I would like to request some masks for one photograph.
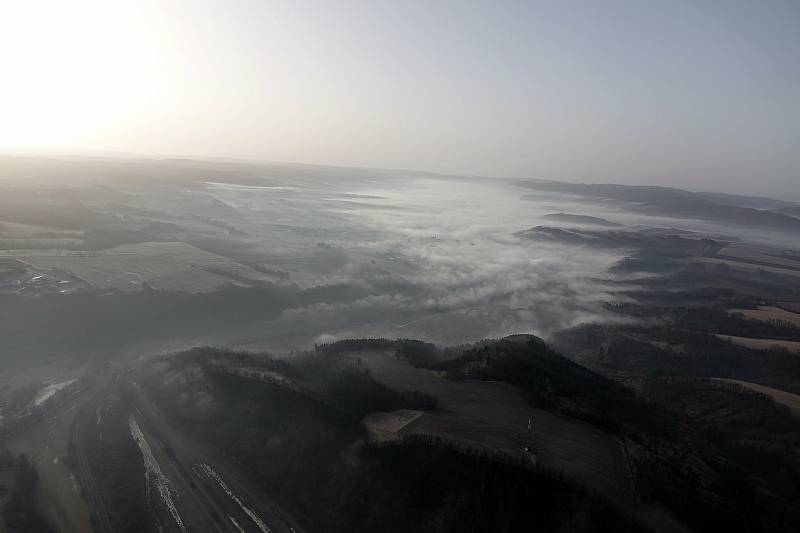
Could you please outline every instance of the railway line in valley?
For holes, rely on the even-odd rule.
[[[292,533],[298,531],[279,509],[276,503],[263,494],[255,494],[246,488],[236,471],[213,453],[169,425],[160,415],[158,408],[144,390],[131,380],[123,380],[122,386],[133,414],[152,453],[160,468],[166,476],[173,491],[175,508],[182,518],[188,531],[219,531],[265,533]]]
[[[130,377],[131,367],[118,374],[107,366],[96,381],[85,382],[60,398],[55,398],[29,418],[0,432],[0,438],[13,449],[30,454],[37,463],[42,483],[42,504],[50,509],[49,516],[66,533],[92,531],[99,533],[113,533],[117,531],[108,502],[100,488],[91,442],[97,435],[102,408],[116,395],[123,393],[129,410],[137,420],[155,459],[168,479],[168,489],[174,496],[176,510],[185,522],[185,527],[177,527],[169,512],[164,513],[155,489],[151,508],[159,517],[161,531],[290,533],[298,531],[270,498],[258,491],[251,490],[236,469],[190,438],[175,430],[161,418],[159,410],[145,391],[140,389]],[[64,457],[71,458],[71,464],[60,460]]]
[[[76,463],[80,481],[83,491],[91,512],[93,525],[96,531],[102,533],[113,533],[114,529],[102,496],[98,490],[84,446],[81,431],[86,424],[86,414],[95,412],[95,408],[105,396],[104,391],[100,391],[86,404],[77,413],[72,425],[70,436],[70,444],[74,453]]]

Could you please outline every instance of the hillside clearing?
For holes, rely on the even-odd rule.
[[[796,341],[790,341],[775,339],[763,339],[717,334],[718,338],[725,340],[737,345],[756,350],[766,350],[774,348],[784,348],[792,352],[800,353],[800,342]]]
[[[792,312],[773,306],[758,306],[758,309],[729,309],[729,313],[740,314],[748,319],[766,322],[773,321],[778,321],[787,322],[800,327],[800,314]]]
[[[517,389],[504,383],[470,381],[466,382],[455,382],[444,379],[430,371],[414,368],[388,351],[371,350],[345,353],[344,357],[367,366],[376,380],[396,390],[416,390],[436,396],[440,402],[436,410],[424,413],[399,430],[400,435],[425,434],[455,440],[476,448],[501,451],[516,456],[525,455],[524,446],[530,447],[539,464],[562,471],[568,476],[628,508],[634,504],[626,459],[620,442],[589,424],[533,407],[526,403]],[[527,430],[529,417],[532,421],[532,431]]]
[[[787,406],[795,415],[800,415],[800,395],[751,382],[733,379],[723,378],[714,378],[715,381],[734,383],[756,392],[772,397],[776,403]]]

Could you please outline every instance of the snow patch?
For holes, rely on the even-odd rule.
[[[239,524],[235,518],[229,515],[228,517],[232,523],[239,532],[240,533],[246,533],[245,531]]]
[[[147,490],[149,491],[149,482],[152,480],[158,490],[162,500],[182,532],[188,532],[179,514],[172,497],[172,491],[168,477],[162,471],[157,461],[154,456],[150,447],[133,414],[129,416],[129,424],[132,437],[138,445],[143,457],[145,466],[145,477],[147,484]]]
[[[78,380],[76,379],[71,380],[49,385],[39,390],[36,395],[33,401],[33,407],[39,407],[49,400],[54,395],[59,391],[76,382]]]
[[[211,479],[215,480],[226,493],[253,521],[262,533],[272,533],[272,531],[254,511],[245,506],[238,496],[233,493],[217,473],[207,464],[202,463],[198,465],[202,473],[203,473]]]

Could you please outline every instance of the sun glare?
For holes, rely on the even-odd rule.
[[[153,42],[148,33],[148,15],[137,3],[105,2],[99,0],[72,2],[6,2],[0,12],[0,64],[2,68],[2,82],[0,86],[0,146],[22,146],[42,148],[83,146],[102,136],[106,124],[130,119],[156,89],[155,71],[160,63],[155,56]]]

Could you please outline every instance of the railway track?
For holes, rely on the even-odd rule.
[[[81,441],[81,426],[85,422],[84,416],[88,409],[95,404],[95,400],[103,393],[101,391],[77,413],[70,432],[70,442],[74,451],[78,468],[79,480],[84,490],[87,502],[89,506],[95,531],[101,533],[115,533],[100,492],[97,487],[85,449]]]

